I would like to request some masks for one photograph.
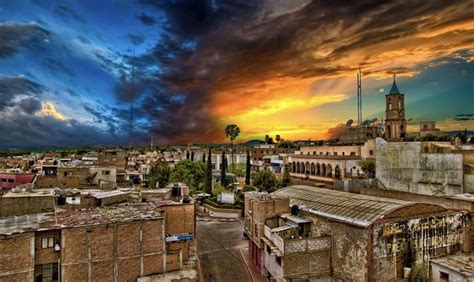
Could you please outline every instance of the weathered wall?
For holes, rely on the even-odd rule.
[[[60,257],[59,252],[55,251],[54,247],[50,248],[42,248],[42,238],[54,238],[54,242],[58,244],[60,243],[60,238],[59,233],[55,230],[51,230],[47,231],[35,232],[35,259],[34,261],[35,265],[48,264],[53,263],[57,263]]]
[[[307,252],[290,254],[284,256],[283,265],[284,272],[286,277],[290,277],[295,278],[307,276],[312,277],[317,277],[321,275],[326,275],[331,274],[331,250],[315,252]]]
[[[356,281],[366,281],[369,277],[368,263],[369,229],[358,228],[345,224],[325,219],[306,212],[303,214],[312,220],[314,230],[312,230],[313,236],[318,236],[331,235],[333,240],[330,256],[332,263],[333,276],[338,279]]]
[[[461,250],[466,251],[465,247],[466,235],[465,231],[469,229],[470,222],[467,216],[461,213],[452,213],[450,214],[440,214],[419,218],[395,221],[376,224],[373,228],[373,256],[372,267],[373,279],[380,281],[391,281],[403,278],[404,267],[412,267],[412,275],[417,275],[417,278],[429,278],[428,267],[430,259],[436,257],[455,253]]]
[[[454,195],[463,193],[463,168],[462,155],[458,154],[426,154],[421,152],[421,142],[416,142],[404,143],[400,142],[394,143],[388,143],[381,139],[377,139],[376,177],[381,183],[385,189],[402,191],[421,194],[442,196],[445,195]]]
[[[66,281],[82,281],[92,277],[98,281],[113,281],[115,276],[119,281],[134,281],[139,277],[152,274],[162,273],[164,268],[164,220],[160,219],[139,221],[133,222],[89,227],[69,228],[62,230],[62,275]]]
[[[474,193],[474,174],[465,174],[464,177],[464,192],[467,193]]]
[[[34,265],[34,232],[26,233],[8,236],[0,236],[0,281],[33,281]]]
[[[244,222],[248,232],[249,238],[261,249],[263,246],[260,237],[264,236],[264,230],[265,220],[290,211],[289,200],[288,198],[281,198],[267,195],[267,199],[259,199],[257,193],[246,193],[244,197],[245,205],[245,217]]]
[[[55,199],[52,195],[43,195],[39,196],[11,197],[0,197],[0,216],[17,216],[21,215],[39,213],[50,212],[54,211],[54,207],[53,207]]]

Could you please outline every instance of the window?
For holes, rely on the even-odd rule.
[[[54,237],[43,237],[42,240],[42,247],[43,249],[48,248],[53,248],[54,246]]]
[[[35,268],[35,281],[49,281],[54,282],[58,281],[59,277],[58,272],[58,264],[56,263],[51,264],[36,265]]]
[[[14,179],[8,179],[8,183],[14,183]]]
[[[373,156],[374,153],[373,150],[369,150],[369,155],[372,156]]]
[[[449,280],[449,274],[444,272],[441,272],[440,270],[440,281],[444,281],[448,282]]]
[[[389,103],[389,110],[392,110],[392,103]]]
[[[3,178],[2,177],[1,182],[7,182],[7,179]]]
[[[110,171],[102,171],[102,175],[110,175]]]

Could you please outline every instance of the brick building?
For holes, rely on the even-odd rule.
[[[109,167],[111,166],[116,167],[117,170],[126,170],[127,168],[127,159],[126,152],[121,150],[107,150],[109,151],[105,151],[98,155],[98,166],[103,167]]]
[[[194,253],[195,230],[194,225],[194,204],[178,204],[170,202],[147,203],[61,212],[55,214],[39,214],[4,218],[0,219],[0,281],[135,281],[137,278],[181,269]]]
[[[258,269],[261,269],[262,263],[262,251],[264,247],[264,243],[262,239],[264,232],[265,221],[280,214],[289,212],[289,199],[287,198],[270,195],[266,193],[249,192],[245,194],[244,202],[245,200],[244,230],[249,239],[249,254],[252,261]]]
[[[368,196],[298,185],[277,190],[270,197],[288,197],[290,205],[299,205],[301,216],[311,220],[310,230],[312,238],[323,238],[328,235],[331,239],[330,249],[319,248],[320,254],[310,260],[316,262],[309,267],[326,270],[329,264],[329,273],[333,279],[364,281],[376,280],[385,281],[407,278],[428,279],[430,260],[452,254],[471,251],[470,228],[470,217],[464,212],[450,210],[435,204],[420,203]],[[304,261],[300,258],[286,262],[292,265],[282,265],[283,269],[298,269]],[[300,279],[315,278],[308,274]],[[315,276],[326,275],[328,273],[319,273]],[[287,248],[277,250],[285,252]],[[288,278],[283,276],[281,282]],[[278,257],[278,251],[273,254]],[[272,236],[279,232],[272,232]]]

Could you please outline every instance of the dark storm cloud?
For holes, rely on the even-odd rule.
[[[11,104],[14,98],[21,95],[30,96],[40,96],[43,90],[42,86],[24,77],[5,77],[0,76],[0,112],[6,107]]]
[[[23,100],[18,105],[11,107],[8,111],[0,112],[0,119],[3,121],[0,124],[0,131],[9,133],[0,135],[0,144],[14,144],[18,148],[28,148],[40,146],[63,146],[66,144],[72,146],[105,145],[103,144],[114,145],[123,145],[125,139],[119,136],[113,135],[98,129],[98,128],[81,123],[73,119],[67,120],[66,122],[55,119],[50,116],[44,116],[38,117],[21,109]]]
[[[35,24],[22,24],[4,23],[0,23],[0,58],[3,57],[10,56],[18,52],[23,46],[36,40],[46,40],[50,38],[51,34],[50,32],[46,30]]]
[[[21,100],[17,103],[18,107],[24,112],[28,114],[33,114],[41,109],[41,101],[36,98],[32,97],[28,97]]]
[[[365,74],[387,76],[393,73],[403,74],[414,73],[411,69],[397,66],[377,68],[377,64],[382,65],[379,52],[365,52],[365,58],[359,55],[352,60],[348,59],[353,52],[413,35],[425,31],[431,31],[445,24],[460,21],[474,8],[465,1],[440,1],[433,3],[422,1],[359,1],[349,5],[346,1],[312,1],[307,3],[296,1],[287,1],[293,10],[288,12],[273,1],[175,1],[141,0],[142,5],[162,10],[166,16],[164,33],[159,42],[149,53],[135,59],[134,64],[144,69],[157,69],[156,73],[147,73],[145,79],[136,77],[135,92],[130,91],[129,80],[123,79],[117,89],[117,95],[123,101],[131,101],[130,96],[141,97],[147,93],[157,97],[143,100],[142,107],[152,120],[152,130],[157,135],[168,137],[167,141],[172,142],[219,139],[222,131],[212,108],[222,100],[238,103],[239,99],[254,99],[254,104],[267,98],[261,94],[257,97],[236,97],[215,96],[216,92],[225,91],[259,85],[265,88],[264,82],[282,78],[297,80],[344,76],[356,70],[359,65],[371,70]],[[173,97],[181,97],[186,102],[176,105],[168,104],[160,93]],[[438,50],[448,53],[460,42],[445,42]],[[161,105],[160,114],[156,115],[156,105]],[[462,44],[474,43],[467,38]]]
[[[157,21],[154,17],[144,14],[146,13],[141,13],[141,14],[136,16],[142,23],[148,26],[152,26],[156,24],[157,22]]]
[[[48,115],[36,115],[42,110],[42,104],[41,100],[43,92],[48,91],[45,87],[24,77],[0,77],[0,133],[0,147],[13,144],[18,148],[28,148],[38,146],[55,146],[68,145],[73,146],[114,144],[121,145],[124,138],[119,135],[112,135],[108,132],[105,132],[96,127],[85,124],[73,119],[60,120]]]

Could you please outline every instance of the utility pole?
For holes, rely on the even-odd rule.
[[[135,76],[135,44],[134,42],[133,46],[131,62],[131,77],[130,81],[131,85],[131,99],[130,103],[129,124],[129,149],[131,149],[133,142],[133,134],[134,108],[135,88],[135,80],[134,82]]]

